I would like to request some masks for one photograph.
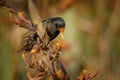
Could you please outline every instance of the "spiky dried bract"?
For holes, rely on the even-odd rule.
[[[47,78],[50,78],[54,80],[70,80],[68,75],[63,65],[59,59],[61,53],[61,42],[51,43],[51,42],[48,37],[47,33],[45,29],[45,26],[40,20],[38,24],[33,24],[32,21],[29,20],[25,18],[24,12],[20,11],[17,11],[13,9],[6,5],[6,2],[4,0],[0,0],[0,7],[3,7],[6,11],[10,12],[11,16],[12,19],[14,24],[19,25],[19,27],[20,27],[24,28],[28,30],[23,36],[24,41],[24,45],[27,45],[18,51],[20,53],[21,53],[23,59],[26,65],[27,72],[27,76],[29,80],[39,80]],[[87,70],[83,70],[83,71],[79,76],[77,79],[78,80],[91,80],[98,74],[98,70],[96,70],[96,72],[92,74],[87,75]]]
[[[96,77],[98,73],[98,69],[93,73],[89,73],[89,75],[87,70],[83,70],[82,73],[81,72],[77,79],[78,80],[91,80]]]

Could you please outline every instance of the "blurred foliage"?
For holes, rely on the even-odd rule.
[[[37,8],[41,19],[44,19],[48,17],[60,16],[63,17],[66,23],[66,27],[64,35],[64,44],[65,42],[67,48],[66,49],[62,55],[62,61],[68,73],[71,77],[71,80],[75,80],[75,79],[83,69],[87,69],[91,72],[95,70],[95,69],[99,69],[99,75],[94,79],[97,80],[119,80],[120,78],[120,48],[120,14],[120,0],[33,0],[33,1]],[[23,67],[25,66],[21,58],[16,52],[17,49],[20,44],[21,36],[25,31],[26,30],[21,29],[17,26],[13,24],[12,24],[10,16],[8,13],[0,8],[0,76],[1,80],[26,80],[25,68]],[[28,6],[29,4],[29,0],[7,0],[7,4],[16,9],[21,10],[26,14],[27,18],[32,19],[31,14],[29,11],[32,8]]]

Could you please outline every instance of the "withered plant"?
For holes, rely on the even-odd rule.
[[[61,48],[61,42],[55,42],[49,41],[49,38],[45,29],[45,25],[43,24],[41,20],[39,20],[37,24],[31,23],[33,22],[27,19],[22,11],[15,10],[8,6],[4,0],[0,0],[0,7],[4,10],[8,11],[10,14],[12,18],[13,23],[19,26],[20,27],[24,28],[28,30],[23,36],[23,45],[24,45],[29,41],[30,37],[34,35],[36,33],[38,35],[36,43],[35,41],[29,43],[31,44],[27,46],[29,46],[33,45],[32,49],[30,51],[20,50],[17,52],[21,54],[24,62],[25,62],[27,71],[26,73],[29,80],[40,80],[48,78],[51,78],[53,80],[70,80],[68,75],[62,63],[59,58],[62,53]],[[97,70],[94,74],[90,74],[86,75],[87,74],[87,70],[83,70],[83,72],[78,76],[77,80],[90,80],[92,79],[97,75],[98,71]]]

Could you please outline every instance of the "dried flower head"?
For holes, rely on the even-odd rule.
[[[66,71],[64,67],[59,59],[61,53],[61,46],[62,46],[61,42],[57,42],[51,43],[58,35],[60,33],[64,33],[63,32],[65,27],[65,23],[63,19],[61,17],[49,18],[45,20],[41,21],[41,19],[38,24],[33,24],[32,21],[29,20],[25,18],[24,12],[20,11],[17,11],[9,7],[4,0],[0,0],[0,7],[1,7],[7,11],[10,12],[11,16],[13,19],[13,23],[14,23],[20,27],[24,28],[28,30],[23,36],[23,41],[22,48],[19,49],[18,52],[19,53],[21,54],[24,61],[26,65],[28,79],[31,80],[40,80],[46,78],[51,78],[54,80],[69,80],[69,76]],[[83,70],[83,71],[77,79],[78,80],[90,80],[94,78],[98,73],[98,71],[95,72],[97,73],[87,75],[87,70]],[[62,34],[62,38],[63,38],[63,34]]]

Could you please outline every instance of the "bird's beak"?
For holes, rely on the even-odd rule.
[[[64,32],[64,28],[62,27],[58,30],[63,33]]]
[[[59,29],[60,33],[60,34],[63,40],[64,36],[63,37],[64,28],[62,27]]]

